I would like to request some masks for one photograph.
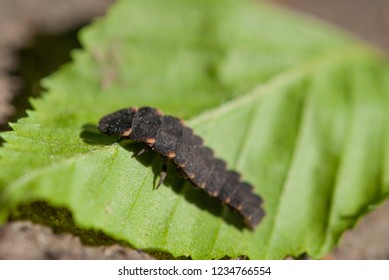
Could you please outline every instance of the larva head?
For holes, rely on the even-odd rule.
[[[132,130],[132,123],[134,116],[137,111],[137,108],[125,108],[127,109],[122,109],[110,114],[105,116],[100,119],[98,127],[99,131],[104,134],[111,135],[125,136],[129,136]]]

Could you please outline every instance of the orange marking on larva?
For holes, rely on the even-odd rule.
[[[184,126],[186,125],[185,121],[183,119],[179,119],[180,124]]]
[[[194,179],[195,178],[195,174],[187,174],[187,177],[190,179]]]
[[[148,144],[154,144],[156,140],[155,138],[148,138],[144,141]]]
[[[205,189],[205,183],[201,183],[201,185],[200,183],[198,187],[201,189]]]
[[[239,207],[238,205],[236,209],[239,211],[241,211],[243,207],[241,206],[243,205],[239,205]]]
[[[220,193],[216,191],[210,193],[211,196],[215,197]]]
[[[164,115],[162,111],[158,109],[156,109],[156,114],[161,117]]]
[[[132,130],[130,127],[129,129],[121,133],[122,138],[123,137],[127,137],[131,134]]]
[[[224,203],[229,204],[230,202],[230,198],[226,198],[228,199],[225,199]]]
[[[166,156],[167,158],[171,159],[175,157],[176,155],[177,154],[173,151],[171,151],[167,153]]]
[[[135,113],[136,112],[139,110],[138,107],[132,106],[134,107],[130,107],[130,110]]]

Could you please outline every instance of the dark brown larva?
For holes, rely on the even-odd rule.
[[[210,195],[217,198],[237,211],[244,219],[246,225],[252,229],[256,227],[265,214],[262,205],[263,199],[254,193],[252,186],[247,183],[240,181],[240,175],[236,172],[227,170],[225,162],[219,159],[215,159],[212,150],[207,147],[203,146],[203,140],[194,134],[191,128],[184,126],[181,120],[172,116],[165,116],[158,109],[147,107],[136,108],[135,107],[120,110],[103,117],[99,122],[98,129],[103,133],[109,135],[118,135],[125,138],[145,143],[153,150],[157,153],[172,161],[186,178],[195,186],[202,189]]]

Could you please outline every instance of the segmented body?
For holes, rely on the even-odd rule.
[[[203,145],[203,140],[198,136],[194,134],[192,129],[184,125],[182,121],[175,117],[162,114],[158,109],[147,107],[135,108],[131,108],[123,109],[103,117],[100,121],[98,127],[101,132],[110,135],[118,135],[135,141],[142,142],[146,144],[157,153],[171,160],[181,172],[192,184],[236,210],[244,219],[245,223],[251,228],[255,228],[265,214],[262,205],[263,199],[254,193],[252,186],[240,180],[240,175],[236,172],[226,169],[226,163],[223,161],[214,157],[213,151],[209,148]]]

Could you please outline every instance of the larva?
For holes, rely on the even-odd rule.
[[[203,146],[203,140],[198,136],[194,134],[192,129],[184,125],[182,121],[175,117],[167,115],[163,115],[161,111],[157,109],[149,107],[144,107],[138,108],[132,107],[130,108],[122,109],[102,117],[99,123],[98,128],[100,132],[109,135],[117,135],[127,139],[145,143],[149,147],[157,153],[172,161],[184,176],[196,187],[200,188],[210,195],[218,199],[238,212],[243,218],[245,223],[249,228],[254,229],[265,215],[262,205],[263,201],[261,197],[253,193],[253,187],[247,183],[241,182],[239,173],[226,169],[226,163],[219,159],[214,158],[213,152],[210,148]],[[160,184],[163,181],[164,177],[161,178]]]

